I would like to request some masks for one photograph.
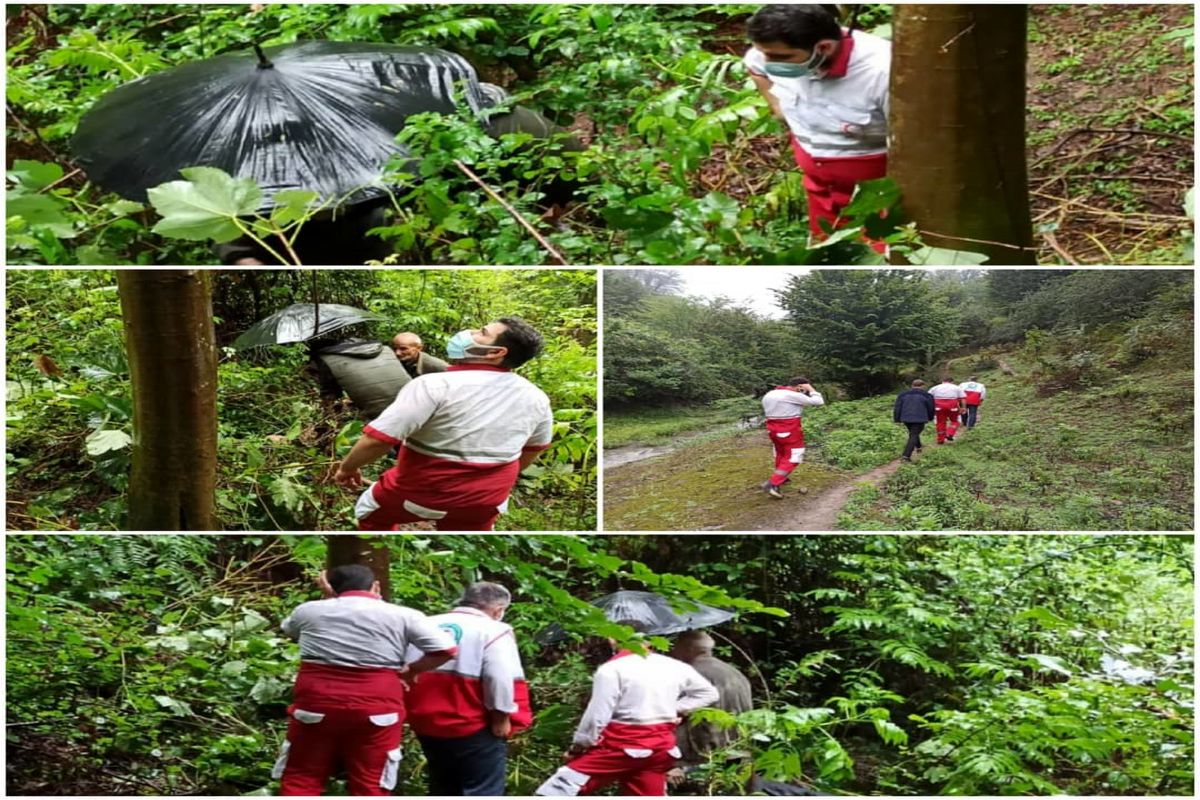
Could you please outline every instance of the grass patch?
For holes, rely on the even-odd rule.
[[[914,465],[903,465],[877,493],[857,492],[844,510],[841,526],[849,529],[952,530],[1190,530],[1193,526],[1192,405],[1188,388],[1192,385],[1192,371],[1167,365],[1120,376],[1107,384],[1037,399],[1027,375],[1032,366],[1010,356],[1018,375],[984,374],[990,392],[977,428],[951,445],[926,449],[926,455]]]
[[[604,526],[609,530],[753,530],[776,518],[781,510],[780,502],[767,497],[759,486],[771,473],[772,451],[764,431],[756,430],[743,432],[700,446],[688,446],[670,455],[641,462],[605,472]],[[845,473],[821,464],[805,463],[793,471],[791,487],[806,486],[811,497],[842,479]],[[787,502],[799,512],[804,497],[794,494]]]
[[[768,499],[759,488],[772,472],[772,448],[764,429],[738,431],[731,425],[741,417],[714,413],[713,406],[672,410],[676,423],[688,422],[682,431],[704,431],[704,425],[720,424],[720,429],[698,434],[669,454],[605,471],[605,528],[611,530],[694,530],[722,528],[732,530],[772,529],[791,514],[802,515],[804,503],[837,483],[891,461],[900,455],[907,434],[904,428],[891,423],[892,396],[883,396],[835,403],[805,412],[804,419],[806,462],[794,472],[783,502]],[[672,421],[661,411],[618,416],[622,432],[653,430],[657,424],[668,430]],[[623,443],[648,443],[656,440],[626,436]],[[610,421],[606,419],[605,441],[609,442]],[[810,490],[806,496],[794,491],[801,486]]]
[[[752,397],[726,399],[709,405],[631,410],[606,410],[604,417],[604,448],[612,448],[633,445],[659,445],[681,434],[715,427],[735,424],[746,415],[761,414],[761,405]]]

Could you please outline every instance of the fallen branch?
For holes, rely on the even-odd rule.
[[[1193,144],[1193,139],[1182,135],[1168,132],[1161,132],[1138,129],[1093,128],[1092,128],[1087,127],[1079,129],[1081,132],[1104,133],[1111,133],[1148,136],[1154,138],[1169,138],[1184,142],[1190,145]]]
[[[1073,266],[1080,266],[1079,262],[1059,244],[1056,238],[1052,232],[1046,232],[1042,235],[1051,248],[1069,264]]]
[[[1182,186],[1190,187],[1191,183],[1166,176],[1122,174],[1120,175],[1082,175],[1077,177],[1082,180],[1090,180],[1105,181],[1122,180],[1163,183],[1170,183]]]
[[[461,161],[456,159],[453,164],[476,184],[481,187],[488,196],[499,204],[538,241],[541,246],[561,265],[565,266],[569,265],[564,256],[548,241],[515,209],[484,182]]]
[[[1057,202],[1089,213],[1093,215],[1114,218],[1125,222],[1130,218],[1139,218],[1147,220],[1159,220],[1163,223],[1190,224],[1189,218],[1184,215],[1176,215],[1156,214],[1144,212],[1135,212],[1121,213],[1088,205],[1075,198],[1064,198],[1038,191],[1031,191],[1032,195]],[[1038,216],[1038,220],[1059,209],[1055,208]]]
[[[1037,247],[1030,247],[1014,245],[1008,243],[956,236],[930,231],[918,229],[917,232],[924,236],[932,236],[945,239],[996,246],[1009,249],[1021,251],[1036,252]]]

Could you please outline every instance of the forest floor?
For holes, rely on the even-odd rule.
[[[605,470],[604,525],[610,530],[1188,530],[1193,526],[1191,402],[1180,396],[1178,387],[1192,385],[1192,369],[1153,361],[1107,385],[1047,394],[1030,378],[1033,367],[1011,352],[994,356],[996,367],[978,372],[990,391],[977,428],[947,446],[935,445],[930,425],[923,454],[908,465],[895,460],[904,445],[905,431],[890,421],[890,396],[835,403],[806,415],[806,434],[813,429],[806,462],[796,469],[781,501],[770,498],[760,488],[771,472],[771,447],[764,431],[710,425],[700,436],[693,430],[657,444],[664,454]],[[834,452],[833,437],[854,434],[845,425],[861,427],[864,457],[854,464],[843,441]],[[822,431],[833,412],[845,423]]]
[[[1163,36],[1191,26],[1191,5],[1031,5],[1027,77],[1027,134],[1031,204],[1041,264],[1178,264],[1181,232],[1191,228],[1183,210],[1185,194],[1194,183],[1194,59],[1180,40],[1164,41]],[[705,190],[721,190],[741,200],[764,189],[778,169],[791,167],[788,145],[775,135],[747,139],[736,148],[716,147],[700,175]],[[745,48],[741,18],[721,25],[710,44],[713,51],[741,54]]]
[[[1032,211],[1042,246],[1040,263],[1177,263],[1181,226],[1188,227],[1183,210],[1184,195],[1194,183],[1194,58],[1181,39],[1163,40],[1166,35],[1192,26],[1193,5],[1066,5],[1031,5],[1028,63],[1027,133]]]

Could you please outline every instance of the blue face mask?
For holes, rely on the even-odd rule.
[[[764,68],[768,76],[782,78],[800,78],[808,76],[824,61],[824,57],[815,50],[808,61],[802,64],[791,62],[766,62]]]
[[[488,353],[467,353],[469,349],[476,350],[480,349],[487,350],[500,349],[496,346],[479,344],[474,339],[470,329],[458,332],[448,340],[446,350],[448,357],[453,360],[464,359],[473,356],[486,356]]]

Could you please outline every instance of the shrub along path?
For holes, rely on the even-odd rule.
[[[995,356],[993,370],[977,370],[990,392],[977,428],[950,445],[936,446],[932,426],[927,429],[925,455],[908,465],[895,460],[903,445],[903,429],[891,423],[891,395],[835,403],[810,412],[805,419],[810,458],[794,472],[782,501],[769,498],[759,488],[770,472],[770,447],[762,430],[731,431],[728,424],[698,438],[694,432],[663,443],[668,453],[605,470],[605,529],[613,530],[1190,530],[1193,518],[1190,404],[1179,388],[1192,386],[1192,371],[1168,362],[1147,362],[1127,375],[1108,375],[1094,385],[1063,388],[1053,381],[1034,379],[1035,365],[1016,352]],[[965,377],[972,355],[952,374]]]

